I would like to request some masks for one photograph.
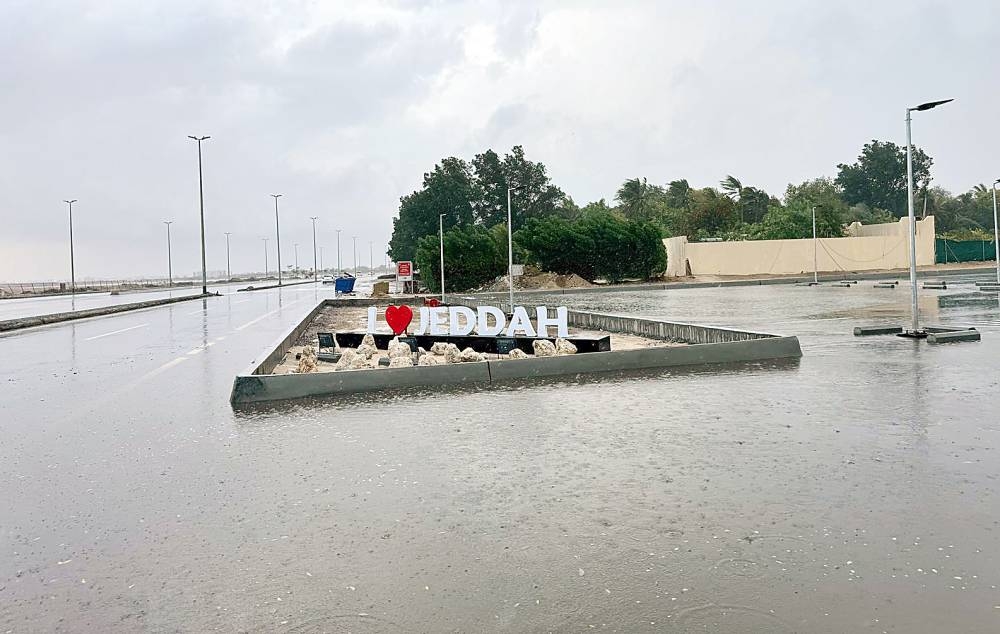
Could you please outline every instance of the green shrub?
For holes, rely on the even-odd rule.
[[[444,235],[445,278],[446,292],[461,292],[477,288],[499,276],[506,273],[506,234],[503,244],[498,244],[494,234],[478,225],[448,230]],[[415,260],[415,264],[420,273],[422,282],[433,292],[440,292],[440,251],[438,235],[428,235],[418,240]]]

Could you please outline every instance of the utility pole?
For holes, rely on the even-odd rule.
[[[341,229],[336,229],[337,237],[337,265],[338,275],[342,271],[341,254],[341,246],[340,239]]]
[[[928,102],[911,108],[906,109],[906,123],[907,195],[910,247],[910,273],[911,295],[911,330],[903,333],[903,336],[918,338],[926,337],[926,332],[919,329],[919,324],[916,261],[916,234],[913,191],[912,145],[911,134],[911,112],[928,110],[951,101],[951,99],[932,102]]]
[[[442,303],[445,303],[445,282],[444,259],[443,228],[443,220],[446,214],[439,214],[439,237],[440,259],[441,296]]]
[[[997,184],[1000,183],[1000,179],[997,179],[992,186],[994,218],[994,239],[996,271],[997,284],[1000,285],[1000,229],[998,229],[997,190]]]
[[[373,255],[373,241],[369,241],[370,261],[370,272],[374,277]]]
[[[357,278],[357,270],[358,266],[357,253],[357,236],[352,236],[353,243],[354,263],[354,277]]]
[[[295,269],[297,272],[299,268],[298,264],[297,251],[298,243],[293,243],[294,253],[294,259]]]
[[[270,194],[274,198],[275,206],[276,234],[277,262],[278,276],[278,287],[282,286],[282,276],[280,252],[280,229],[278,209],[278,200],[283,194]]]
[[[264,243],[265,266],[264,269],[264,278],[266,278],[268,274],[268,254],[267,243],[270,238],[264,237],[262,239]]]
[[[231,276],[230,255],[230,232],[225,232],[226,238],[227,269],[227,281],[231,281],[232,275]]]
[[[72,200],[64,200],[63,202],[67,203],[69,207],[69,229],[70,249],[71,271],[71,294],[75,295],[75,263],[73,239],[73,230],[72,207],[73,203],[77,202],[77,198]]]
[[[200,213],[201,239],[202,273],[202,294],[207,294],[207,272],[205,242],[204,209],[203,182],[202,157],[202,141],[210,139],[210,136],[206,136],[198,137],[189,135],[189,138],[196,141],[198,146],[199,187]]]
[[[319,217],[310,217],[312,224],[313,240],[314,262],[314,284],[318,281],[317,254],[316,235],[316,221]]]
[[[168,287],[172,288],[172,266],[171,245],[170,226],[173,221],[163,221],[166,226],[167,232],[168,254]]]
[[[812,227],[813,235],[814,257],[814,285],[818,285],[817,243],[816,216],[816,206],[812,205]]]

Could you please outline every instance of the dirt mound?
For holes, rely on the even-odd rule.
[[[556,290],[570,288],[585,288],[594,284],[575,274],[564,275],[546,272],[522,275],[515,278],[515,289],[528,290]],[[486,292],[500,292],[508,289],[507,276],[501,276],[480,290]]]

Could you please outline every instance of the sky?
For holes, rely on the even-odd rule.
[[[326,266],[335,265],[340,228],[343,268],[352,268],[354,235],[361,264],[382,262],[400,197],[418,188],[425,173],[446,156],[472,157],[490,147],[500,153],[522,144],[529,159],[545,163],[554,182],[579,204],[613,196],[623,180],[642,176],[657,184],[684,177],[695,187],[714,186],[728,174],[780,196],[788,184],[835,174],[837,163],[852,162],[871,138],[905,143],[904,108],[934,99],[955,98],[954,104],[914,115],[914,142],[934,157],[934,184],[959,193],[1000,176],[995,117],[1000,98],[1000,4],[992,0],[843,2],[805,0],[760,2],[416,0],[278,1],[246,0],[3,0],[0,14],[0,281],[69,279],[67,199],[78,199],[73,209],[77,279],[164,277],[167,269],[166,220],[171,220],[174,274],[200,272],[197,148],[187,135],[211,135],[203,146],[207,258],[210,271],[226,269],[226,231],[231,232],[232,271],[262,271],[266,246],[272,271],[276,260],[273,194],[280,193],[282,262],[312,263],[312,215]]]

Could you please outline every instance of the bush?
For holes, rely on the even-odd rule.
[[[477,288],[499,276],[506,273],[506,235],[502,244],[498,244],[496,238],[490,231],[478,226],[471,226],[447,231],[444,235],[445,277],[446,291],[451,292],[461,292]],[[418,240],[415,260],[415,264],[421,275],[421,281],[433,292],[440,292],[440,251],[438,235],[428,235]]]
[[[532,220],[515,235],[515,244],[522,246],[529,253],[529,261],[548,271],[563,274],[574,273],[588,280],[603,278],[613,283],[635,278],[647,279],[661,276],[666,267],[666,254],[660,235],[660,229],[653,223],[628,221],[611,214],[589,214],[576,221],[550,217]]]

